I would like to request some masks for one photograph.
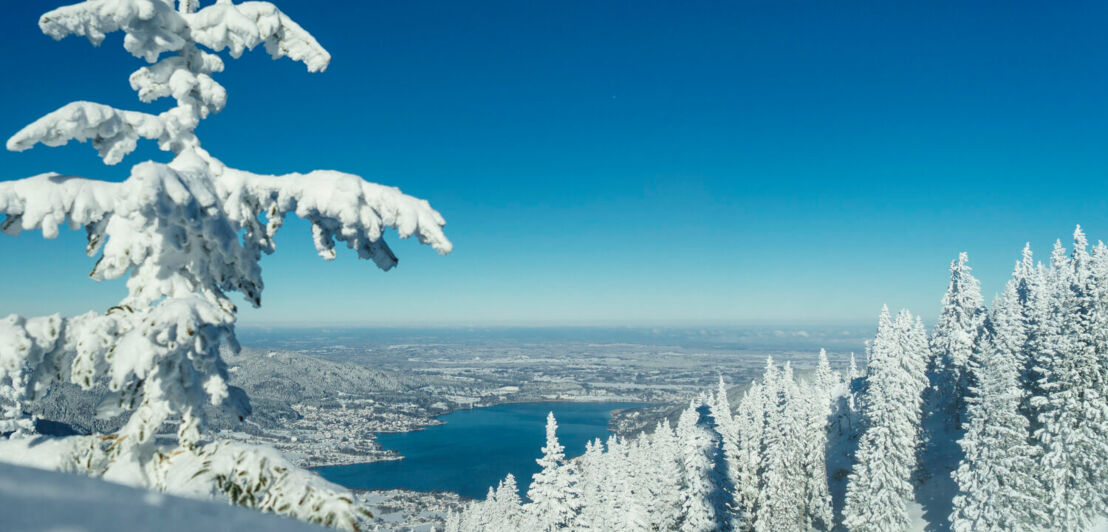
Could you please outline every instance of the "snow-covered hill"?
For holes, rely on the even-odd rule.
[[[211,532],[257,530],[276,532],[308,532],[325,530],[313,525],[218,502],[188,499],[156,493],[82,476],[16,466],[0,463],[0,530],[12,532],[60,531],[73,532],[116,532],[122,530],[155,530],[163,532]]]

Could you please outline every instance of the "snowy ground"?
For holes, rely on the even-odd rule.
[[[165,532],[201,531],[206,532],[261,530],[276,532],[307,532],[325,530],[312,525],[217,502],[187,499],[154,493],[87,477],[10,465],[0,463],[0,529],[9,532],[116,532],[122,530],[147,530]]]

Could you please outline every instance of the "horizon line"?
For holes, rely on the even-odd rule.
[[[807,327],[827,328],[832,327],[876,327],[876,319],[864,321],[858,320],[835,321],[831,320],[790,321],[757,320],[743,321],[659,321],[623,322],[619,321],[603,322],[590,321],[586,322],[568,321],[533,322],[492,321],[484,322],[451,321],[421,322],[384,322],[362,321],[339,322],[329,321],[259,321],[241,322],[237,324],[237,328],[279,328],[300,329],[317,328],[350,329],[364,328],[381,329],[548,329],[564,328],[585,329],[638,329],[661,328],[689,329],[702,328],[778,328],[801,329]]]

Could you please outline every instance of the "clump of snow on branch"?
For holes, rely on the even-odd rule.
[[[236,502],[327,524],[353,527],[355,508],[341,489],[285,463],[273,451],[235,448],[205,439],[203,407],[207,401],[246,414],[247,403],[241,391],[229,387],[221,347],[238,348],[234,330],[237,309],[229,294],[235,291],[256,307],[264,288],[259,259],[275,250],[274,238],[289,213],[310,221],[317,250],[325,259],[334,259],[337,240],[386,271],[398,263],[383,236],[390,227],[402,238],[413,236],[444,255],[453,248],[441,229],[446,221],[427,202],[335,170],[269,177],[229,168],[202,148],[193,131],[202,119],[225,108],[227,93],[212,77],[226,66],[217,54],[225,49],[234,57],[263,43],[274,58],[287,57],[305,63],[311,72],[324,71],[331,57],[313,37],[269,2],[217,2],[201,9],[195,0],[183,0],[175,7],[170,0],[91,0],[53,10],[41,17],[40,28],[51,37],[84,36],[97,45],[112,31],[124,31],[124,48],[151,63],[131,75],[130,83],[143,103],[171,97],[177,105],[157,115],[81,101],[70,103],[24,127],[6,142],[11,151],[90,140],[106,164],[117,164],[144,139],[156,140],[160,148],[176,154],[171,163],[142,162],[121,182],[106,182],[53,173],[0,183],[0,231],[12,237],[31,229],[55,239],[61,225],[86,230],[89,256],[98,258],[89,276],[96,281],[127,278],[127,296],[104,314],[37,318],[10,317],[0,322],[0,433],[13,433],[0,456],[166,490],[200,483]],[[112,392],[97,409],[102,416],[131,415],[118,434],[71,438],[62,461],[50,458],[54,445],[28,447],[20,437],[34,428],[22,405],[65,380],[87,389],[104,382]],[[168,445],[153,438],[167,426],[176,428],[176,442]]]
[[[185,21],[170,3],[160,0],[91,0],[52,10],[41,17],[39,23],[40,29],[49,36],[59,40],[70,35],[86,36],[91,43],[98,46],[109,33],[122,30],[125,34],[124,47],[127,51],[150,62],[155,61],[160,54],[179,50],[185,46],[186,40],[181,34],[187,30]]]
[[[7,147],[10,151],[24,151],[39,143],[53,147],[65,145],[73,139],[81,142],[90,141],[106,164],[116,164],[135,149],[140,138],[151,139],[161,139],[166,133],[165,124],[159,117],[145,113],[121,110],[104,105],[88,102],[73,102],[43,117],[24,128],[8,140]]]
[[[285,57],[304,63],[311,72],[324,71],[329,64],[331,56],[312,36],[269,2],[245,2],[236,5],[226,0],[221,0],[215,4],[185,17],[195,42],[216,51],[228,49],[233,57],[239,57],[243,51],[264,43],[267,51],[274,59]]]

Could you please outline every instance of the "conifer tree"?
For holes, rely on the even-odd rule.
[[[684,483],[682,490],[683,494],[682,517],[680,528],[681,532],[703,532],[717,529],[716,518],[710,496],[713,488],[710,479],[711,464],[708,453],[712,445],[712,441],[706,430],[699,425],[699,414],[698,410],[702,403],[699,399],[694,399],[680,416],[676,430],[676,436],[679,443]]]
[[[484,530],[519,530],[524,528],[524,523],[518,486],[514,476],[509,473],[498,485],[494,491],[490,490],[490,495],[487,499],[488,508],[486,515],[487,521]]]
[[[958,259],[950,264],[950,283],[942,300],[942,310],[930,340],[932,353],[928,370],[931,388],[928,400],[930,415],[939,416],[947,430],[960,430],[964,407],[964,399],[971,380],[966,367],[974,351],[986,315],[979,282],[971,275],[967,253],[960,253]]]
[[[1022,405],[1031,424],[1032,433],[1038,433],[1041,402],[1035,399],[1044,395],[1043,386],[1046,369],[1056,353],[1061,332],[1061,309],[1057,305],[1057,294],[1054,288],[1057,284],[1053,282],[1054,274],[1041,264],[1037,264],[1027,277],[1027,297],[1025,305],[1025,323],[1027,336],[1024,349],[1024,362],[1023,385],[1027,392],[1028,399]]]
[[[607,499],[606,486],[608,478],[608,473],[605,468],[606,462],[601,441],[597,438],[586,443],[585,453],[579,458],[581,473],[579,479],[581,498],[581,507],[580,511],[573,521],[573,528],[589,530],[598,529],[603,529],[605,526],[608,507],[610,503]]]
[[[930,382],[927,373],[927,369],[931,355],[927,332],[921,317],[913,315],[906,310],[902,310],[898,317],[904,320],[901,329],[903,333],[905,348],[905,356],[902,360],[903,370],[909,375],[909,394],[917,394],[920,396],[908,395],[918,402],[922,399],[922,395],[926,390]],[[922,417],[922,410],[917,415],[916,422],[919,423]],[[922,409],[922,402],[918,405]]]
[[[1020,280],[1017,276],[1007,284],[1003,293],[994,304],[984,349],[970,361],[970,369],[977,375],[968,400],[966,434],[959,442],[965,456],[953,475],[959,491],[954,498],[951,525],[956,532],[1025,530],[1040,529],[1046,527],[1043,489],[1033,472],[1038,466],[1038,449],[1030,444],[1029,422],[1020,410],[1024,392],[1019,383],[1022,369],[1021,354],[1026,338],[1020,300]]]
[[[829,396],[834,393],[836,387],[840,384],[841,378],[839,374],[831,369],[826,350],[821,348],[819,353],[815,377],[815,386]]]
[[[962,448],[955,443],[963,438],[967,396],[975,386],[975,374],[970,362],[980,351],[987,320],[979,283],[971,274],[966,253],[961,253],[956,261],[951,262],[949,286],[942,300],[942,309],[930,339],[930,358],[926,370],[929,386],[926,390],[922,428],[925,438],[920,458],[921,466],[917,472],[921,485],[926,484],[922,499],[931,502],[938,500],[948,501],[957,488],[951,475],[957,468],[962,459]]]
[[[737,503],[736,493],[739,489],[739,483],[743,481],[740,471],[742,458],[740,448],[740,438],[738,425],[732,414],[725,384],[721,375],[717,391],[711,403],[711,413],[716,425],[716,430],[720,437],[722,457],[726,465],[726,474],[728,483],[730,487],[731,500],[727,501],[728,511],[727,526],[732,529],[741,528],[741,511]]]
[[[863,411],[865,427],[856,456],[856,462],[849,478],[844,511],[844,525],[851,530],[883,532],[906,530],[910,523],[906,507],[914,495],[910,478],[916,466],[922,394],[925,380],[923,369],[927,355],[920,325],[907,311],[900,311],[894,325],[887,308],[883,308],[879,320],[878,331],[869,351]]]
[[[127,296],[103,314],[37,318],[11,316],[0,321],[0,399],[4,404],[0,429],[16,436],[0,443],[0,456],[25,456],[43,465],[191,496],[221,496],[233,502],[317,522],[352,528],[358,513],[346,491],[296,467],[269,449],[210,439],[205,429],[205,404],[221,405],[246,416],[245,394],[230,386],[221,348],[237,349],[235,291],[256,307],[262,302],[261,255],[275,252],[275,235],[289,213],[311,222],[316,249],[324,259],[334,258],[336,239],[386,271],[398,263],[382,235],[389,227],[447,254],[452,246],[441,231],[445,221],[427,202],[334,170],[270,177],[228,167],[202,147],[195,131],[201,120],[224,109],[228,92],[212,77],[224,69],[223,50],[235,58],[262,43],[273,58],[290,57],[314,72],[325,70],[331,55],[307,32],[270,2],[221,0],[203,7],[191,0],[133,0],[90,0],[54,9],[40,18],[39,29],[56,40],[76,34],[99,46],[109,32],[123,31],[123,48],[150,63],[131,74],[130,84],[145,104],[166,97],[174,102],[159,114],[124,110],[86,101],[72,102],[26,126],[7,141],[7,149],[21,152],[37,145],[58,146],[74,141],[90,141],[106,164],[116,165],[145,138],[173,156],[168,164],[146,161],[133,166],[126,181],[108,182],[52,173],[0,183],[0,231],[11,236],[37,229],[47,238],[56,238],[61,224],[87,230],[89,257],[99,257],[89,276],[97,281],[127,278]],[[22,436],[32,428],[22,406],[65,380],[88,390],[103,384],[111,391],[101,410],[131,413],[121,429],[113,434],[69,437],[52,445],[32,445]],[[166,425],[176,427],[173,437],[155,439]]]
[[[1020,320],[1020,337],[1022,342],[1016,352],[1021,392],[1020,412],[1030,423],[1030,429],[1033,433],[1036,426],[1036,417],[1030,405],[1030,398],[1036,390],[1036,353],[1040,350],[1038,346],[1040,331],[1046,312],[1046,307],[1044,303],[1045,290],[1042,271],[1035,266],[1030,243],[1026,243],[1022,251],[1020,260],[1015,265],[1010,282],[1014,284]]]
[[[758,507],[754,529],[758,531],[791,530],[802,528],[805,521],[806,496],[801,441],[807,420],[792,407],[797,401],[797,388],[790,363],[786,363],[778,376],[773,380],[774,388],[770,391],[767,383],[766,426],[764,437],[761,474],[761,488],[758,499]]]
[[[743,530],[752,529],[756,514],[758,497],[760,489],[760,471],[764,429],[765,425],[765,385],[754,381],[744,394],[735,417],[735,426],[739,442],[739,453],[736,459],[734,485],[734,498],[738,515],[739,528]]]
[[[805,528],[809,530],[830,530],[833,526],[832,503],[828,484],[826,463],[828,434],[828,419],[831,414],[830,396],[823,386],[800,386],[800,399],[796,407],[800,414],[804,415],[803,435],[800,440],[803,474],[805,514]],[[835,374],[829,381],[837,384],[839,375]]]
[[[655,501],[651,513],[651,527],[655,530],[675,530],[683,512],[682,473],[678,444],[674,431],[667,420],[663,420],[656,428],[650,439],[649,448],[651,455],[651,490]]]
[[[528,492],[528,497],[531,501],[530,509],[536,524],[540,530],[553,530],[568,525],[576,514],[580,504],[579,485],[571,468],[563,467],[565,459],[564,448],[559,442],[556,435],[557,423],[553,413],[549,411],[546,426],[546,443],[542,450],[543,456],[536,461],[542,468],[540,472],[534,474]]]
[[[1078,226],[1074,236],[1073,258],[1066,260],[1056,244],[1051,266],[1052,320],[1058,320],[1057,348],[1042,357],[1038,387],[1044,394],[1033,399],[1032,404],[1037,412],[1039,425],[1034,436],[1043,448],[1042,465],[1046,468],[1042,477],[1049,497],[1050,525],[1056,528],[1087,528],[1105,509],[1103,490],[1108,453],[1108,402],[1104,396],[1108,383],[1102,364],[1108,350],[1102,340],[1106,323],[1085,237]]]
[[[642,442],[638,440],[633,441],[619,440],[616,451],[610,458],[617,473],[613,477],[614,503],[611,507],[612,512],[617,518],[617,526],[612,528],[632,532],[650,530],[650,517],[648,513],[651,508],[650,490],[647,489],[645,472],[640,452],[643,447]]]

